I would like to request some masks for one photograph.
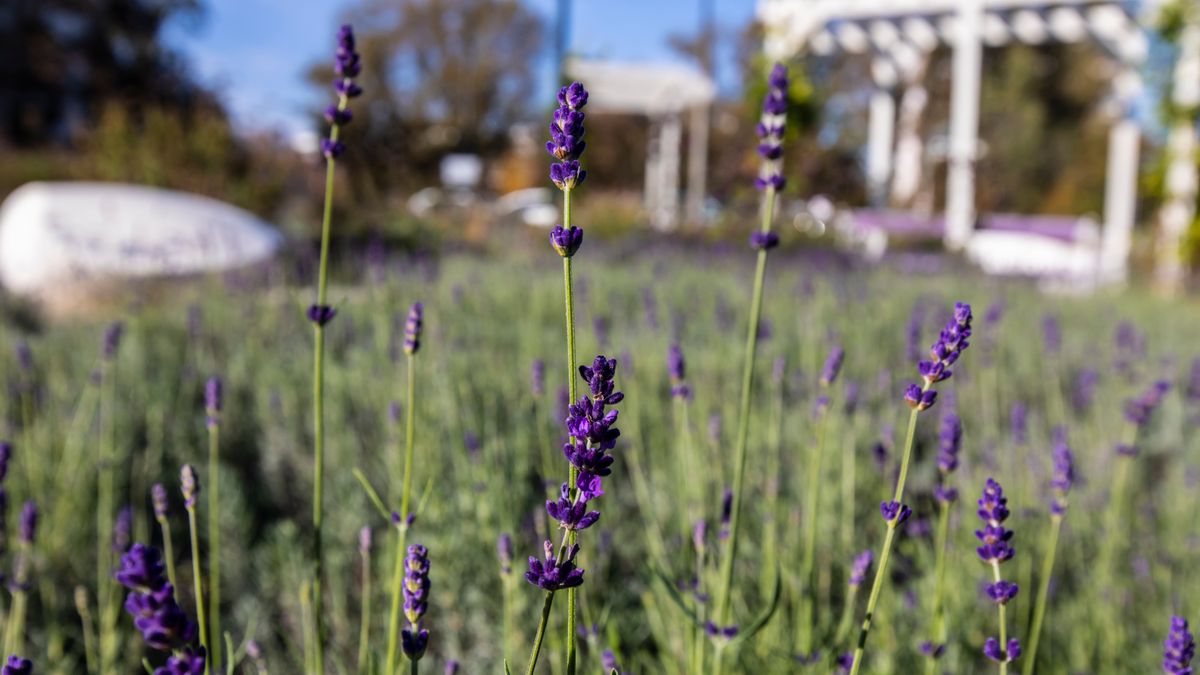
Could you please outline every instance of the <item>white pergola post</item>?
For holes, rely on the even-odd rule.
[[[1179,291],[1185,282],[1185,271],[1181,254],[1182,240],[1196,216],[1196,203],[1200,178],[1197,173],[1196,158],[1197,149],[1196,111],[1200,104],[1200,21],[1194,20],[1186,26],[1181,36],[1180,51],[1174,74],[1173,101],[1177,109],[1184,113],[1171,130],[1167,146],[1169,161],[1166,177],[1166,198],[1159,214],[1161,233],[1157,251],[1156,282],[1166,291]]]
[[[965,246],[974,228],[975,212],[975,162],[977,155],[982,56],[983,0],[961,0],[958,11],[953,57],[950,132],[948,147],[948,163],[945,242],[951,250],[960,250]]]
[[[652,173],[654,201],[650,211],[652,222],[655,228],[662,230],[674,229],[678,225],[680,155],[682,136],[682,121],[678,114],[670,113],[661,117],[658,124],[657,143],[657,153],[654,170],[648,171],[648,175]]]
[[[710,113],[707,105],[694,107],[689,114],[689,136],[686,209],[688,219],[694,223],[699,223],[703,217],[706,187],[708,141]]]
[[[1104,227],[1101,244],[1099,267],[1100,281],[1107,283],[1121,283],[1127,279],[1127,263],[1132,243],[1132,233],[1136,215],[1136,200],[1141,134],[1139,125],[1132,115],[1130,101],[1124,101],[1122,114],[1110,130],[1107,160],[1104,212]]]
[[[888,198],[888,188],[892,172],[892,164],[895,115],[895,101],[891,91],[877,87],[870,96],[867,159],[867,176],[869,196],[872,204],[878,207],[885,206]]]

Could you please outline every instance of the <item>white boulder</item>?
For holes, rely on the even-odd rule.
[[[282,244],[282,237],[274,228],[240,208],[199,195],[135,185],[91,182],[27,183],[10,194],[0,207],[0,283],[13,294],[35,297],[52,295],[64,288],[91,284],[106,285],[160,278],[174,278],[246,267],[270,259]]]

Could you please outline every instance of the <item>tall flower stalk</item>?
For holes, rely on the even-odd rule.
[[[577,397],[574,298],[572,259],[583,242],[583,230],[572,224],[571,199],[573,191],[587,178],[579,160],[585,150],[584,131],[585,114],[582,110],[588,102],[588,92],[580,82],[574,82],[558,91],[558,105],[549,124],[550,138],[546,144],[547,151],[555,161],[550,165],[550,179],[563,194],[563,222],[552,229],[549,242],[563,261],[564,298],[569,400],[574,402]],[[562,587],[567,590],[566,653],[566,673],[573,675],[576,667],[576,632],[577,600],[575,588],[582,582],[582,571],[578,583]],[[568,528],[562,549],[556,557],[547,549],[545,565],[572,565],[577,550],[575,530]],[[529,673],[534,671],[555,591],[560,589],[547,588],[541,619],[530,658]],[[580,499],[578,467],[573,462],[568,469],[569,479],[565,489],[569,506]],[[568,440],[568,446],[574,446],[578,439],[572,434]],[[536,560],[531,558],[531,568]]]
[[[1018,585],[1001,578],[1001,565],[1012,559],[1016,551],[1011,544],[1014,533],[1003,525],[1009,515],[1007,500],[999,483],[989,477],[978,502],[978,514],[983,523],[982,529],[974,532],[981,545],[976,550],[981,561],[991,567],[993,582],[987,586],[986,594],[997,605],[999,621],[999,639],[988,637],[982,650],[986,657],[998,664],[1000,675],[1007,675],[1009,663],[1016,660],[1022,654],[1018,638],[1007,639],[1006,606],[1018,593]]]
[[[361,594],[360,631],[357,658],[357,672],[362,675],[368,672],[368,662],[371,617],[372,575],[371,559],[372,537],[372,531],[370,526],[365,526],[360,529],[359,536],[359,551],[361,562],[362,586]]]
[[[939,451],[937,459],[939,482],[935,492],[935,498],[939,505],[939,512],[936,536],[936,554],[931,634],[929,640],[922,646],[922,650],[928,658],[925,669],[926,675],[934,675],[938,660],[945,650],[946,632],[944,610],[945,572],[948,543],[949,522],[951,509],[958,496],[957,490],[950,484],[950,476],[958,467],[958,457],[961,446],[962,427],[960,418],[952,409],[943,417],[939,437]]]
[[[424,315],[422,302],[416,302],[410,308],[405,322],[403,349],[406,356],[407,374],[407,393],[405,435],[405,444],[400,511],[392,515],[396,532],[396,543],[391,592],[391,602],[386,663],[386,673],[394,673],[398,662],[399,630],[403,593],[403,580],[407,533],[411,520],[411,507],[412,479],[415,451],[416,355],[420,349]]]
[[[1053,473],[1051,485],[1054,494],[1050,503],[1051,525],[1047,535],[1047,540],[1040,580],[1040,584],[1030,631],[1028,653],[1022,669],[1023,675],[1032,675],[1035,666],[1041,631],[1045,615],[1061,526],[1066,514],[1068,505],[1068,495],[1074,481],[1074,462],[1073,455],[1065,437],[1065,430],[1061,429],[1053,451]]]
[[[786,124],[788,80],[786,67],[776,63],[768,77],[768,90],[763,102],[762,113],[756,132],[759,139],[758,151],[763,159],[759,175],[756,179],[756,188],[762,193],[761,222],[750,238],[750,246],[757,251],[755,272],[745,346],[734,463],[733,499],[729,536],[725,541],[719,572],[719,584],[713,616],[718,623],[729,623],[731,616],[731,596],[741,514],[755,361],[762,310],[767,257],[769,250],[777,246],[780,238],[772,230],[776,198],[786,183],[782,170],[783,142]],[[716,668],[719,673],[723,667],[723,659],[717,657]]]
[[[325,115],[330,125],[330,136],[321,140],[321,148],[326,160],[326,176],[316,301],[308,310],[307,315],[314,328],[313,402],[314,454],[312,585],[313,616],[315,624],[313,654],[315,673],[324,674],[324,655],[325,627],[322,606],[324,563],[322,536],[324,508],[323,496],[324,474],[324,380],[325,326],[334,318],[336,311],[327,301],[328,264],[336,158],[344,152],[344,145],[339,141],[340,129],[351,121],[352,114],[348,107],[350,99],[360,95],[363,91],[354,81],[361,69],[360,57],[356,51],[354,34],[350,25],[343,25],[337,36],[334,89],[337,94],[337,102],[326,109]]]
[[[27,595],[30,588],[30,581],[33,547],[36,536],[38,517],[38,511],[34,502],[28,501],[24,505],[20,518],[19,545],[13,577],[8,584],[13,596],[13,603],[6,623],[5,654],[24,653],[24,630],[27,606]]]
[[[205,393],[206,423],[209,440],[209,453],[208,526],[209,602],[210,634],[213,638],[215,645],[209,655],[213,670],[219,672],[222,664],[221,652],[222,636],[220,617],[220,517],[219,482],[219,439],[220,419],[222,408],[222,381],[216,377],[212,377],[206,382]]]
[[[199,481],[191,465],[184,465],[181,470],[181,489],[188,516],[193,580],[199,642],[205,654],[211,653],[210,644],[210,636],[208,630],[206,619],[201,568],[200,551],[196,510],[200,488]],[[205,663],[204,671],[206,675],[211,672],[211,664]]]
[[[116,628],[119,609],[115,599],[115,589],[111,579],[113,564],[111,545],[113,520],[117,487],[117,453],[115,404],[116,396],[117,357],[124,332],[124,323],[114,322],[108,326],[103,335],[102,360],[98,373],[100,392],[100,413],[103,436],[99,444],[98,499],[96,512],[97,532],[97,602],[100,621],[100,641],[102,669],[108,672],[115,666],[119,644]]]
[[[409,624],[402,632],[402,648],[410,663],[410,675],[418,675],[418,665],[427,648],[430,633],[423,626],[423,618],[427,610],[430,587],[428,550],[420,544],[409,547],[404,562],[405,575],[404,584],[404,612]]]
[[[886,532],[850,670],[851,675],[858,675],[862,666],[867,642],[898,528],[911,514],[911,509],[902,502],[910,462],[918,415],[935,404],[938,395],[933,385],[952,377],[951,367],[970,343],[972,315],[970,305],[960,302],[955,304],[953,316],[943,329],[930,351],[930,360],[918,362],[918,372],[923,384],[909,384],[904,391],[904,399],[911,409],[898,478],[892,500],[881,504],[881,512],[886,524]]]
[[[827,423],[831,401],[828,392],[836,381],[845,357],[845,351],[841,346],[834,346],[825,362],[819,382],[822,393],[817,399],[815,410],[817,432],[808,464],[809,477],[805,510],[805,539],[800,576],[801,582],[806,585],[801,602],[801,611],[798,634],[801,655],[805,660],[813,658],[813,628],[817,598],[817,582],[814,572],[820,498],[821,479]]]

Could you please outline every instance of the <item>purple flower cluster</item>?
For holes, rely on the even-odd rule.
[[[759,140],[758,151],[763,160],[759,175],[755,181],[756,189],[777,192],[782,190],[786,182],[782,174],[783,140],[785,129],[789,86],[787,69],[782,63],[776,63],[768,77],[768,89],[763,102],[761,119],[756,128],[756,134]]]
[[[567,191],[582,183],[586,177],[586,171],[581,169],[579,159],[584,151],[586,144],[583,139],[585,115],[582,111],[588,100],[588,93],[581,83],[575,82],[560,89],[558,93],[559,107],[555,110],[550,127],[550,139],[546,144],[547,151],[557,161],[551,164],[550,178],[559,189]]]
[[[1164,642],[1164,654],[1162,664],[1162,670],[1167,675],[1192,675],[1193,671],[1190,664],[1195,654],[1196,645],[1186,620],[1179,616],[1172,616],[1168,637]]]
[[[959,464],[958,458],[961,447],[962,427],[960,417],[953,411],[949,411],[943,416],[939,436],[939,450],[937,458],[937,463],[939,471],[939,483],[935,490],[935,497],[939,502],[948,504],[957,500],[957,490],[945,484],[949,475],[956,470]]]
[[[1056,440],[1052,453],[1053,471],[1050,485],[1054,493],[1050,505],[1051,512],[1054,517],[1060,518],[1065,515],[1067,508],[1067,497],[1075,478],[1073,454],[1063,432]]]
[[[429,635],[428,630],[422,627],[422,620],[427,610],[430,585],[429,576],[430,564],[426,547],[418,544],[410,546],[404,563],[405,577],[403,582],[404,614],[410,625],[401,632],[402,649],[407,657],[413,661],[419,660],[424,654],[428,643]]]
[[[354,81],[361,71],[361,60],[356,48],[353,30],[350,25],[343,25],[337,35],[337,46],[335,54],[335,71],[336,77],[333,86],[338,96],[338,102],[327,107],[325,113],[326,119],[334,129],[348,124],[352,119],[352,113],[348,107],[349,99],[362,95],[362,88]],[[321,139],[321,149],[325,157],[331,160],[340,156],[346,147],[336,139],[336,130],[330,137]]]
[[[881,503],[880,507],[881,513],[885,521],[892,527],[897,527],[907,521],[912,514],[911,508],[896,501],[886,501]]]
[[[686,363],[681,349],[678,344],[673,344],[669,347],[667,360],[668,372],[672,384],[671,391],[671,396],[687,400],[691,398],[691,389],[686,383]]]
[[[32,661],[15,655],[8,657],[7,661],[0,671],[0,675],[32,675],[33,671],[33,665]]]
[[[501,574],[506,577],[511,574],[514,555],[514,547],[511,535],[507,533],[502,533],[497,540],[497,553]]]
[[[985,642],[983,653],[991,660],[998,663],[1005,663],[1014,661],[1019,658],[1021,652],[1021,648],[1018,638],[1013,638],[1009,639],[1006,646],[1002,649],[998,640],[994,638],[989,637]]]
[[[599,519],[599,512],[587,508],[588,502],[604,494],[602,477],[610,474],[614,458],[607,453],[613,449],[620,432],[615,426],[619,411],[606,409],[623,400],[624,395],[615,389],[614,381],[617,361],[599,354],[590,366],[579,366],[579,373],[589,388],[578,401],[568,406],[566,426],[569,437],[562,453],[578,472],[574,489],[568,484],[562,484],[559,499],[546,502],[547,512],[567,531],[577,531],[589,527]],[[573,545],[555,557],[552,543],[546,541],[544,562],[530,556],[526,580],[550,592],[582,584],[583,571],[576,568],[574,561],[579,546]]]
[[[989,477],[978,501],[978,514],[985,525],[974,533],[980,542],[977,553],[983,562],[993,567],[996,580],[985,588],[987,596],[1002,607],[1018,595],[1018,584],[999,578],[999,566],[1013,557],[1015,551],[1011,544],[1013,532],[1005,527],[1004,523],[1009,515],[1007,500],[999,483]],[[1002,652],[998,639],[988,638],[983,649],[984,654],[994,661],[1001,663],[1012,662],[1020,656],[1020,645],[1017,639],[1010,639]],[[1004,614],[1002,608],[1000,614],[1002,622]]]
[[[1140,427],[1145,425],[1154,411],[1160,404],[1171,388],[1171,384],[1165,380],[1158,380],[1151,385],[1137,397],[1126,401],[1124,409],[1124,416],[1128,422]]]
[[[124,330],[124,325],[120,320],[109,325],[106,329],[103,336],[103,347],[102,352],[104,360],[109,361],[113,360],[116,356],[120,345]]]
[[[548,540],[544,542],[544,562],[532,556],[529,559],[529,568],[525,575],[526,579],[532,584],[551,592],[580,586],[583,582],[584,570],[578,569],[575,563],[575,558],[579,551],[579,545],[571,545],[561,558],[556,557],[554,552],[553,543]]]
[[[221,378],[214,376],[206,380],[205,393],[205,403],[207,418],[207,423],[210,427],[219,424],[220,412],[222,411],[223,397],[223,388]]]
[[[115,573],[116,580],[131,591],[125,602],[125,609],[133,618],[135,627],[140,631],[147,646],[158,651],[174,652],[166,666],[156,669],[153,675],[199,675],[204,672],[205,656],[203,649],[192,645],[198,632],[197,624],[189,618],[175,599],[174,588],[167,579],[163,561],[159,550],[136,542],[120,559],[120,566]]]
[[[932,406],[936,401],[937,392],[931,388],[936,383],[950,378],[953,374],[949,367],[955,363],[969,344],[968,339],[971,335],[972,312],[969,303],[955,302],[953,316],[943,329],[930,351],[930,360],[921,360],[918,365],[918,372],[924,382],[924,387],[914,384],[908,385],[905,391],[905,400],[913,409],[924,410]]]
[[[406,354],[411,356],[419,350],[421,334],[423,325],[423,303],[419,302],[415,302],[410,308],[406,319],[404,333],[403,349]]]
[[[195,509],[200,491],[200,487],[198,478],[193,467],[185,464],[181,469],[181,492],[184,498],[185,506],[188,510]]]

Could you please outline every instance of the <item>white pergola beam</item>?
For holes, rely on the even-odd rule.
[[[951,250],[961,250],[966,244],[973,230],[975,217],[975,162],[977,153],[982,67],[982,35],[984,12],[984,0],[957,0],[959,4],[958,23],[953,55],[950,133],[948,149],[948,163],[945,242]]]

